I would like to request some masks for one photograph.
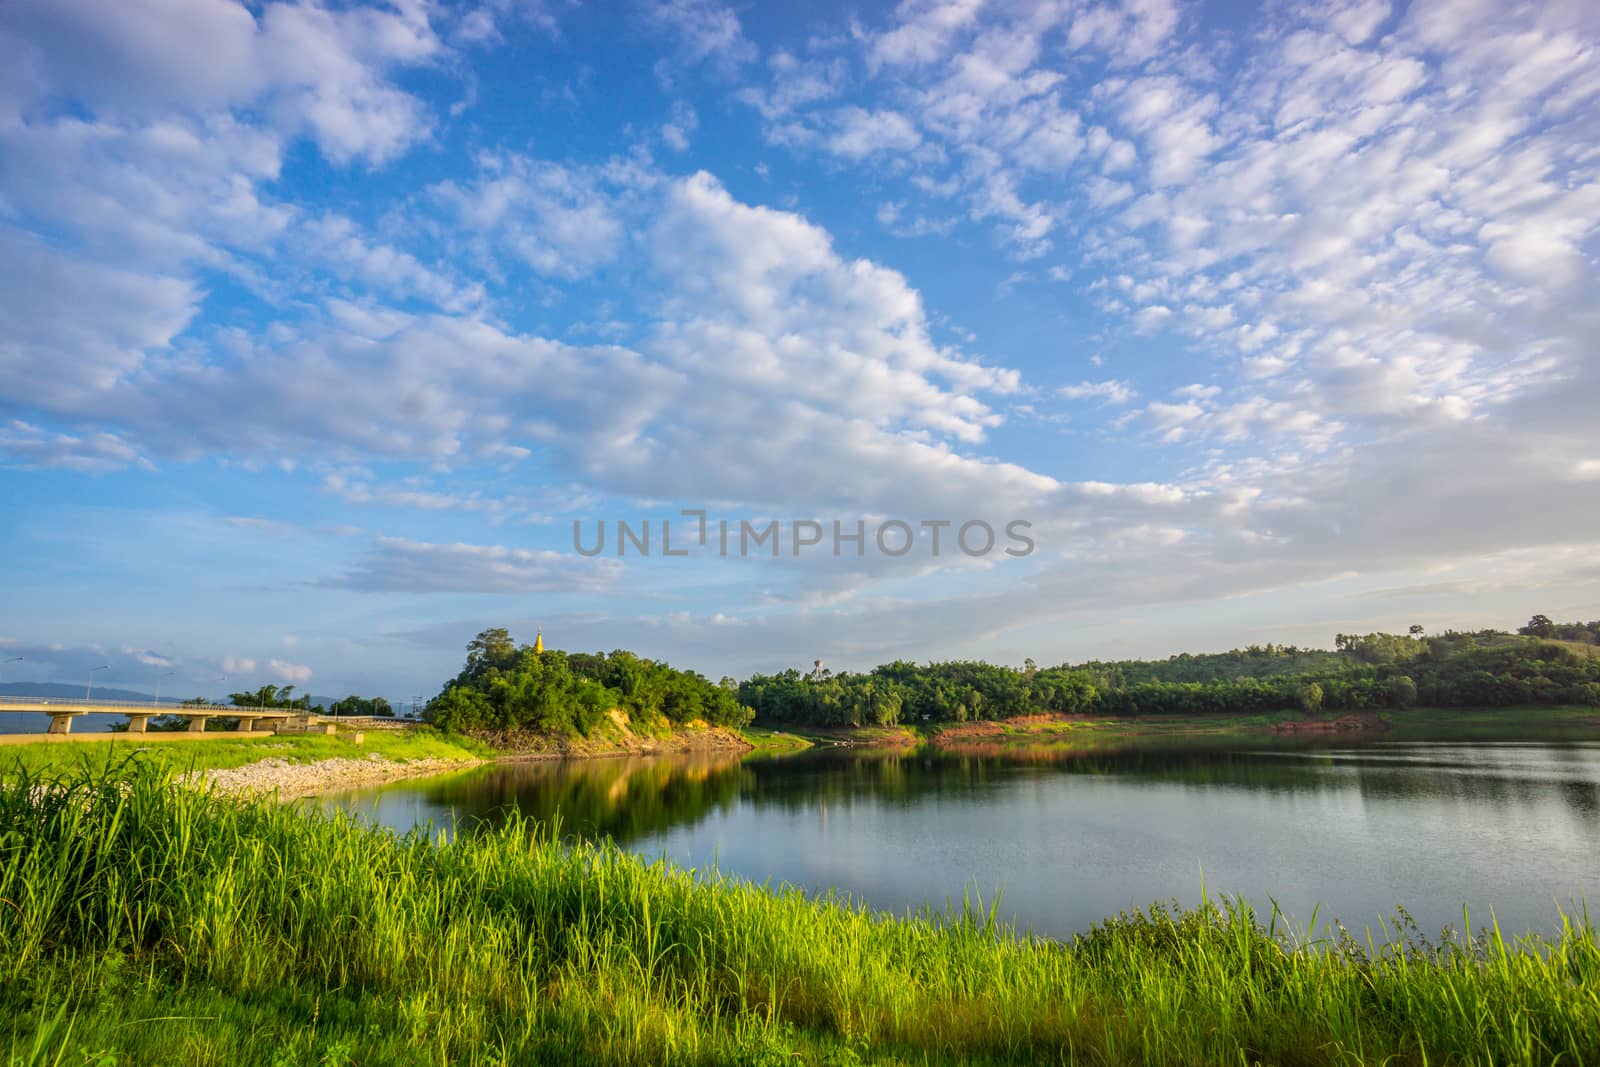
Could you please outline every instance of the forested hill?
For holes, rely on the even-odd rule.
[[[1252,713],[1292,710],[1312,711],[1420,706],[1491,707],[1527,704],[1600,704],[1600,622],[1559,624],[1540,614],[1515,633],[1493,630],[1426,635],[1419,626],[1404,634],[1337,635],[1333,651],[1269,645],[1205,655],[1184,654],[1157,661],[1092,662],[1040,668],[1030,661],[1021,669],[976,662],[890,663],[870,672],[758,675],[738,686],[738,702],[754,709],[758,722],[854,725],[1001,719],[1040,713],[1127,715]]]
[[[627,712],[633,729],[653,731],[700,722],[735,727],[749,722],[752,712],[738,702],[732,678],[713,684],[703,676],[623,651],[608,653],[571,653],[516,644],[505,629],[484,630],[468,645],[468,656],[461,672],[425,707],[424,718],[443,729],[461,732],[496,732],[535,731],[548,734],[590,734],[612,708]]]

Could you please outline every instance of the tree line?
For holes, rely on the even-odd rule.
[[[393,717],[395,713],[389,701],[382,697],[367,698],[352,694],[334,701],[330,705],[313,704],[310,694],[294,695],[295,685],[279,686],[267,684],[254,691],[236,692],[229,695],[230,704],[240,708],[292,709],[320,715]],[[185,704],[209,703],[201,697]]]
[[[1209,656],[1185,654],[1158,661],[1095,662],[1040,668],[1030,660],[1021,669],[968,661],[916,664],[900,660],[862,673],[794,670],[752,677],[738,687],[738,700],[754,710],[757,722],[841,726],[1003,719],[1038,713],[1080,713],[1113,716],[1181,715],[1432,707],[1497,707],[1526,704],[1600,704],[1600,654],[1521,630],[1515,635],[1493,630],[1427,636],[1414,626],[1408,634],[1338,635],[1334,652],[1268,644]],[[1555,632],[1600,634],[1600,623],[1551,624]],[[1540,615],[1529,626],[1540,627]]]
[[[625,651],[576,653],[518,645],[505,628],[485,629],[469,643],[464,667],[427,705],[423,717],[443,730],[499,734],[522,730],[589,735],[613,708],[628,713],[631,727],[651,733],[696,722],[734,727],[750,722],[793,725],[856,726],[1003,720],[1036,713],[1130,716],[1305,712],[1411,707],[1498,707],[1527,704],[1600,704],[1600,648],[1576,634],[1600,635],[1600,623],[1556,624],[1537,616],[1514,634],[1496,630],[1425,635],[1419,625],[1405,634],[1338,634],[1333,651],[1269,644],[1214,654],[1181,654],[1162,660],[1093,661],[1042,668],[1029,659],[1021,669],[972,660],[917,664],[903,659],[865,672],[787,671],[718,681]],[[302,705],[288,687],[270,693],[234,694],[235,703],[273,707]]]

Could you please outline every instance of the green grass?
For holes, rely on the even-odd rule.
[[[444,735],[424,726],[402,730],[368,729],[361,744],[355,744],[350,734],[322,735],[282,735],[250,739],[225,737],[144,744],[134,735],[115,735],[109,740],[0,746],[0,778],[45,771],[105,767],[131,756],[136,762],[157,769],[181,773],[193,769],[222,769],[242,766],[272,757],[295,763],[310,763],[337,757],[363,758],[376,752],[389,759],[405,761],[429,758],[469,760],[490,757],[494,751],[482,743],[454,735]]]
[[[0,789],[0,1063],[19,1064],[855,1064],[859,1063],[1308,1064],[1578,1064],[1600,1046],[1600,950],[1587,920],[1567,923],[1558,938],[1373,949],[1343,938],[1303,944],[1235,904],[1117,917],[1071,945],[1020,937],[981,908],[900,919],[650,863],[606,847],[561,847],[519,822],[445,843],[416,833],[398,837],[343,817],[180,790],[146,768],[126,780],[105,777],[53,782],[21,776]]]
[[[1353,716],[1369,718],[1385,740],[1554,740],[1600,738],[1600,709],[1584,706],[1531,705],[1500,708],[1422,708],[1360,712],[1326,710],[1310,715],[1291,711],[1228,715],[1112,717],[1021,723],[999,720],[983,722],[986,733],[937,741],[939,733],[954,723],[920,723],[920,732],[937,743],[962,748],[1017,750],[1058,748],[1094,752],[1142,746],[1209,745],[1274,734],[1274,726],[1316,720],[1333,720]],[[834,731],[837,736],[869,745],[883,728]],[[1324,737],[1336,741],[1351,734],[1336,730],[1323,734],[1299,732],[1292,737]]]
[[[1424,708],[1382,712],[1381,717],[1389,727],[1384,737],[1391,740],[1526,739],[1600,737],[1600,708],[1589,706],[1561,706],[1538,705],[1506,708]]]
[[[795,733],[761,727],[745,726],[738,731],[745,741],[752,746],[750,755],[787,755],[814,747],[814,741]]]

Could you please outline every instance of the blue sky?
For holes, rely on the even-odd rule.
[[[1535,611],[1571,618],[1600,615],[1600,448],[1596,230],[1600,223],[1600,16],[1587,4],[1126,2],[725,5],[707,0],[602,4],[15,0],[0,7],[0,642],[8,679],[69,680],[104,662],[103,684],[199,693],[271,683],[405,699],[435,691],[476,631],[495,624],[572,649],[634,648],[717,676],[810,663],[859,668],[897,657],[1054,661],[1220,649],[1269,639],[1327,646],[1340,630],[1515,624]],[[682,520],[682,508],[747,520],[1029,522],[1036,549],[1022,558],[932,551],[925,531],[906,556],[586,557],[573,550],[573,524]]]

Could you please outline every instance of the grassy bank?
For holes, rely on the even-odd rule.
[[[744,752],[751,749],[752,743],[735,728],[714,726],[701,722],[677,724],[664,720],[643,724],[635,722],[621,709],[612,709],[584,734],[575,731],[533,728],[499,731],[475,731],[472,736],[496,752],[521,757],[580,758],[664,754],[677,752],[720,751]]]
[[[1071,946],[1021,938],[980,913],[899,920],[655,865],[608,849],[554,847],[519,824],[445,845],[415,834],[399,838],[344,819],[174,790],[150,772],[126,783],[101,778],[60,787],[22,778],[0,787],[0,1019],[0,1054],[12,1064],[739,1063],[1433,1063],[1488,1064],[1576,1063],[1600,1044],[1600,951],[1588,926],[1569,926],[1560,940],[1372,952],[1349,941],[1299,947],[1237,908],[1114,919]]]
[[[1389,740],[1477,739],[1537,739],[1544,736],[1559,738],[1600,738],[1600,708],[1588,706],[1526,706],[1509,708],[1422,708],[1381,713]]]
[[[1144,745],[1205,745],[1245,738],[1277,736],[1445,741],[1455,740],[1600,738],[1600,708],[1539,705],[1503,708],[1425,708],[1312,714],[1288,713],[1187,716],[1095,717],[1035,716],[1017,720],[982,720],[963,724],[929,723],[911,727],[838,728],[827,735],[837,741],[868,746],[882,744],[891,733],[903,743],[924,743],[952,750],[1058,747],[1087,752],[1116,750]],[[809,732],[799,727],[796,732],[805,737]]]
[[[739,734],[751,747],[751,755],[763,755],[772,756],[793,754],[814,747],[814,741],[797,733],[759,727],[748,726],[740,729]]]
[[[474,760],[494,755],[488,746],[466,738],[444,735],[425,727],[405,729],[368,729],[358,745],[351,734],[320,735],[290,734],[255,737],[231,737],[220,734],[215,738],[157,744],[143,744],[136,735],[109,735],[105,741],[82,741],[71,744],[35,743],[0,747],[0,779],[24,773],[107,767],[127,760],[156,770],[182,773],[190,770],[236,768],[272,757],[301,765],[337,758],[362,758],[375,754],[397,761],[428,759]]]

